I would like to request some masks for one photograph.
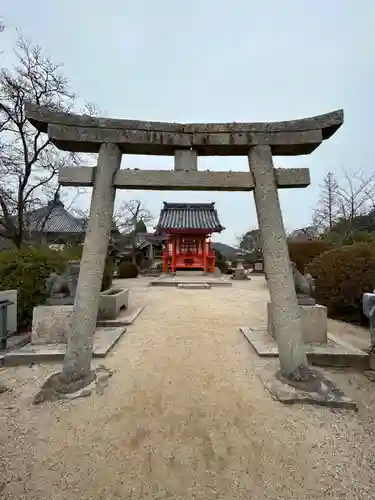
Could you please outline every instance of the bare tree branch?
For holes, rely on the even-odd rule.
[[[324,231],[332,231],[334,225],[337,221],[339,217],[340,211],[338,195],[339,186],[332,172],[329,172],[325,178],[322,187],[321,185],[322,193],[313,215],[313,226],[314,226]]]
[[[120,232],[126,233],[130,235],[132,250],[132,257],[134,264],[136,259],[135,250],[136,252],[136,242],[137,236],[141,222],[146,225],[154,219],[150,212],[146,208],[142,206],[142,202],[138,200],[131,200],[121,204],[120,208],[115,212],[114,219],[115,223]]]
[[[315,239],[319,237],[319,229],[318,227],[314,225],[310,225],[302,228],[297,229],[291,232],[288,236],[289,239],[308,240]]]
[[[341,243],[351,238],[358,229],[358,222],[360,218],[366,218],[366,216],[375,206],[375,173],[365,174],[361,169],[351,170],[347,170],[342,168],[342,179],[338,183],[330,172],[325,179],[322,195],[313,217],[314,223],[319,225],[327,233],[335,232],[339,235]],[[365,230],[365,227],[361,227],[360,230]]]
[[[4,235],[11,239],[16,246],[20,247],[28,235],[26,213],[46,204],[47,200],[53,200],[59,193],[57,178],[58,170],[64,166],[85,163],[79,155],[59,151],[51,144],[47,136],[39,132],[25,119],[24,106],[27,101],[48,107],[54,110],[68,112],[74,107],[76,95],[70,90],[68,79],[61,73],[61,65],[53,63],[49,58],[44,56],[41,48],[20,35],[17,40],[15,50],[16,64],[10,69],[4,68],[0,70],[0,205]],[[92,104],[87,104],[84,113],[96,112],[97,108]]]

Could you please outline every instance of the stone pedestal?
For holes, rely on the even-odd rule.
[[[33,312],[32,331],[31,340],[32,344],[44,344],[67,343],[72,326],[72,321],[74,305],[42,305],[34,308]],[[100,293],[99,306],[97,318],[98,325],[103,326],[103,322],[108,321],[113,322],[120,317],[121,312],[129,309],[129,289],[113,288]],[[122,321],[129,321],[129,318],[122,318]]]
[[[242,263],[238,263],[237,266],[233,275],[233,279],[236,280],[246,280],[247,278],[246,274],[245,276],[245,271],[243,266]]]
[[[51,305],[53,306],[42,305],[34,308],[33,312],[32,329],[31,340],[32,344],[66,343],[72,326],[73,305]]]
[[[301,320],[303,336],[303,341],[306,343],[317,343],[322,344],[327,343],[327,307],[320,305],[316,305],[314,306],[300,306]],[[275,331],[273,317],[273,308],[271,302],[268,302],[267,307],[268,331],[271,336],[275,339]]]

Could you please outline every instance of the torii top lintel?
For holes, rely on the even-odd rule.
[[[101,118],[54,111],[48,108],[27,103],[25,109],[28,120],[40,131],[48,134],[52,142],[60,149],[75,152],[98,152],[101,144],[107,142],[116,143],[125,154],[174,155],[176,149],[195,149],[198,155],[215,156],[232,156],[247,155],[251,146],[265,144],[270,146],[273,155],[291,156],[309,154],[313,151],[325,140],[331,137],[343,123],[343,109],[313,117],[288,121],[249,123],[223,123],[187,124]]]

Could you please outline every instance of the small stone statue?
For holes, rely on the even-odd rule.
[[[77,285],[80,261],[69,261],[68,265],[63,273],[60,275],[56,273],[51,273],[49,277],[47,278],[46,283],[47,292],[49,296],[46,301],[46,305],[73,305],[75,297]]]
[[[364,293],[362,298],[363,312],[365,316],[369,319],[370,333],[370,353],[375,355],[375,290],[371,293]]]
[[[314,281],[311,275],[307,273],[304,276],[297,268],[296,263],[292,261],[291,264],[294,282],[298,303],[300,305],[312,306],[316,305],[316,301],[312,296],[315,291],[315,286]]]

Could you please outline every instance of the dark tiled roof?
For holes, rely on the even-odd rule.
[[[27,214],[25,218],[27,219],[29,231],[33,232],[54,233],[85,233],[85,224],[83,220],[76,218],[67,211],[62,204],[58,203],[51,208],[51,206],[43,207]]]
[[[220,232],[225,228],[220,223],[217,212],[215,208],[215,203],[170,203],[164,202],[164,206],[161,211],[158,223],[156,227],[158,232],[167,232],[175,230],[194,230],[207,231],[207,233]]]
[[[54,202],[49,202],[46,206],[28,213],[24,216],[28,224],[28,230],[31,232],[56,233],[86,233],[87,219],[80,217],[75,217],[66,210],[63,203],[59,200]],[[118,231],[115,221],[112,221],[112,232]]]
[[[149,233],[141,233],[137,235],[138,239],[137,240],[137,245],[139,249],[143,249],[151,244],[156,245],[156,244],[160,244],[165,241],[166,237],[165,235]]]

